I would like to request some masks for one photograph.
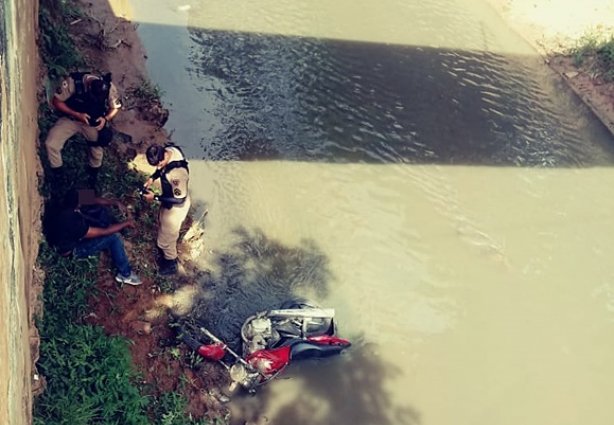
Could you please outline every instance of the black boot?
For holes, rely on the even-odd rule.
[[[54,195],[58,195],[66,187],[67,179],[65,167],[61,166],[56,168],[51,168],[49,175],[50,190]]]
[[[88,187],[93,189],[96,187],[98,175],[99,173],[100,167],[96,168],[89,166],[88,165],[87,170],[88,179],[87,181]]]
[[[164,260],[164,252],[160,247],[156,246],[156,260],[160,265]]]
[[[160,275],[172,275],[176,273],[177,271],[177,261],[176,259],[170,260],[163,258],[159,260],[159,271],[158,271]]]
[[[65,169],[64,165],[59,167],[50,169],[50,176],[53,181],[60,181],[63,183],[65,179]]]

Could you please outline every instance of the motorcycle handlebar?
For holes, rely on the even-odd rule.
[[[214,342],[222,344],[224,348],[224,350],[231,354],[238,361],[245,365],[249,370],[253,370],[253,367],[244,359],[230,348],[218,338],[205,328],[200,326],[200,331],[202,332],[209,338]]]

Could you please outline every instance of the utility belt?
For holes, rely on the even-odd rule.
[[[165,202],[161,202],[161,207],[167,209],[171,209],[174,207],[180,207],[184,205],[187,198],[188,197],[185,198],[179,202],[175,203]]]

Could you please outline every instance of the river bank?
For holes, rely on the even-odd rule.
[[[597,65],[594,55],[587,51],[587,57],[579,58],[579,52],[587,46],[597,41],[610,40],[614,37],[614,3],[603,0],[590,0],[580,3],[569,0],[489,0],[492,5],[511,27],[536,49],[546,62],[582,100],[610,131],[614,135],[614,82],[611,77],[604,74],[603,69]]]
[[[152,419],[155,423],[182,424],[187,416],[192,424],[224,423],[227,413],[215,390],[223,375],[214,365],[198,364],[189,350],[175,338],[169,316],[186,307],[198,291],[195,283],[200,273],[191,264],[192,255],[198,255],[203,228],[202,221],[194,222],[190,213],[183,227],[179,250],[180,271],[176,276],[164,277],[157,274],[155,245],[157,208],[141,200],[136,190],[154,170],[144,159],[144,151],[150,145],[173,141],[163,128],[169,113],[160,102],[160,91],[150,82],[145,69],[146,53],[139,40],[136,28],[123,1],[95,2],[77,1],[59,4],[51,0],[41,5],[42,55],[46,64],[41,71],[41,104],[39,123],[41,133],[39,151],[44,169],[48,171],[43,145],[46,134],[55,119],[49,107],[50,94],[55,81],[46,81],[45,75],[56,80],[67,72],[79,69],[112,74],[114,83],[122,96],[123,109],[113,122],[116,133],[113,144],[106,150],[98,186],[100,195],[120,200],[138,223],[137,227],[123,235],[126,251],[134,269],[144,282],[141,286],[118,285],[113,278],[113,268],[108,257],[103,254],[102,261],[63,259],[43,242],[39,256],[39,267],[45,272],[43,320],[39,326],[41,332],[40,387],[36,389],[35,423],[62,423],[93,415],[104,423],[148,423]],[[82,161],[83,149],[78,140],[67,144],[63,153],[70,179],[77,185],[83,180]],[[46,179],[41,187],[42,195],[50,201],[50,182]],[[116,411],[113,406],[120,398],[124,407]],[[91,365],[84,377],[82,368],[84,362]],[[84,388],[89,388],[85,394],[78,395]],[[87,387],[93,379],[96,386]],[[99,382],[108,382],[101,389]]]
[[[183,347],[168,345],[166,339],[171,336],[167,326],[167,313],[169,308],[175,305],[178,286],[187,294],[192,288],[189,274],[184,275],[179,280],[157,279],[152,271],[153,262],[146,248],[152,246],[153,223],[145,222],[155,214],[143,208],[143,224],[147,226],[147,232],[127,236],[129,251],[139,266],[139,271],[146,280],[142,288],[118,287],[102,266],[97,288],[102,295],[92,300],[85,321],[89,323],[103,326],[107,334],[123,336],[132,342],[130,349],[134,363],[142,374],[144,384],[159,391],[184,391],[191,400],[191,412],[197,415],[215,409],[215,399],[209,395],[209,379],[215,374],[213,370],[195,374],[187,361],[188,356]],[[121,166],[126,163],[133,164],[146,175],[149,171],[142,159],[142,150],[150,141],[163,142],[168,136],[161,127],[165,116],[162,105],[156,114],[149,114],[149,108],[138,107],[139,100],[148,93],[155,95],[155,88],[148,82],[143,65],[146,59],[146,54],[136,39],[131,38],[136,32],[128,10],[117,8],[112,1],[110,9],[106,2],[102,4],[84,4],[85,17],[74,20],[71,26],[83,43],[81,47],[89,56],[89,63],[95,63],[96,68],[112,71],[120,88],[126,95],[126,108],[115,123],[116,128],[128,136],[124,143],[118,145],[117,155],[109,155],[108,160],[119,157],[119,161],[106,163],[108,173],[121,177],[124,170]],[[182,261],[190,252],[192,247],[184,244],[182,248]],[[138,199],[126,195],[123,200],[138,206]]]

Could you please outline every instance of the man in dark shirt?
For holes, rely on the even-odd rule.
[[[142,283],[139,278],[132,270],[124,248],[123,241],[118,232],[125,228],[134,226],[134,221],[131,219],[118,223],[111,224],[104,207],[111,206],[123,208],[122,204],[116,201],[96,197],[87,191],[80,192],[73,189],[66,196],[61,210],[53,220],[51,230],[53,243],[60,254],[66,256],[73,254],[79,258],[91,256],[105,250],[109,252],[118,272],[114,279],[119,282],[137,286]],[[84,200],[84,196],[89,196],[90,199]],[[87,206],[98,206],[99,208],[92,208]]]

